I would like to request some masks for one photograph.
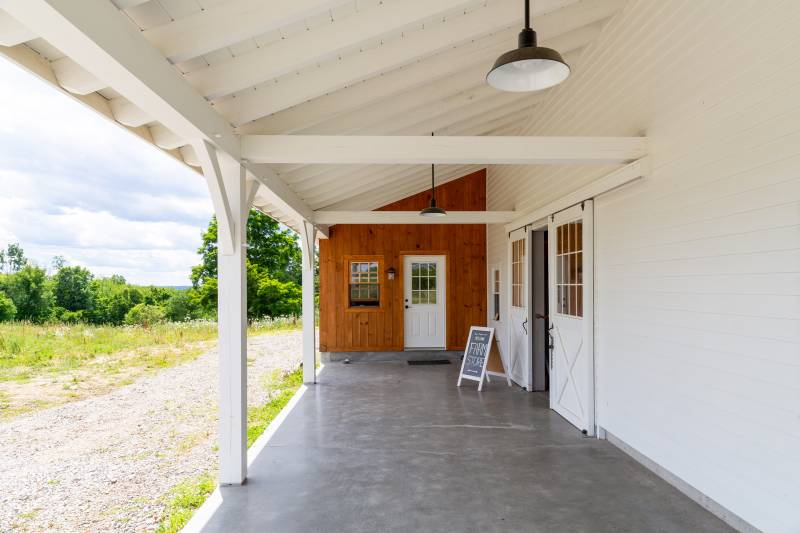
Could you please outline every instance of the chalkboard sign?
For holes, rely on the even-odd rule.
[[[472,326],[469,332],[463,360],[457,386],[460,386],[462,379],[474,380],[479,382],[478,391],[482,390],[486,370],[486,366],[492,345],[494,333],[494,328]]]

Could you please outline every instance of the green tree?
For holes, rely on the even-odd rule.
[[[53,277],[53,293],[55,300],[55,304],[60,307],[72,312],[84,310],[90,310],[92,307],[92,296],[91,283],[93,279],[93,275],[85,268],[78,266],[72,267],[61,267]]]
[[[7,291],[17,309],[17,314],[16,318],[36,322],[43,322],[51,316],[53,301],[51,290],[44,269],[31,265],[26,265],[19,271],[9,276],[7,282]]]
[[[265,316],[272,317],[295,315],[300,315],[302,310],[302,288],[292,281],[280,281],[270,276],[263,270],[259,272],[259,268],[252,265],[248,269],[248,316],[259,317]]]
[[[51,266],[54,271],[57,271],[61,269],[66,266],[66,259],[60,255],[56,255],[51,260]]]
[[[199,314],[199,310],[196,302],[190,295],[188,290],[176,290],[170,298],[164,303],[164,309],[167,320],[176,322],[189,320],[198,318]]]
[[[248,245],[247,249],[248,299],[253,305],[248,304],[250,317],[269,316],[278,316],[273,312],[280,306],[254,303],[258,296],[258,287],[266,278],[285,284],[279,291],[276,285],[267,283],[263,286],[272,286],[270,294],[274,294],[276,290],[287,297],[300,287],[301,279],[301,252],[296,234],[268,216],[253,209],[248,217],[247,232]],[[196,299],[205,311],[210,314],[216,314],[217,296],[217,218],[212,218],[207,230],[202,235],[202,245],[198,251],[201,256],[201,264],[193,268],[191,277]],[[295,309],[293,305],[288,305],[286,309]]]
[[[93,306],[90,316],[90,320],[95,323],[105,323],[115,325],[122,324],[128,311],[144,300],[141,289],[127,284],[122,276],[117,275],[109,278],[96,279],[92,281],[91,287]]]
[[[165,315],[163,309],[154,305],[139,303],[129,310],[125,316],[124,322],[128,325],[136,325],[148,328],[151,326],[164,321]]]
[[[4,292],[0,292],[0,322],[13,320],[15,318],[17,311],[16,307],[12,299],[5,294]]]
[[[24,251],[18,243],[10,243],[7,247],[4,257],[4,268],[7,273],[15,273],[20,271],[27,265],[28,261],[24,254]]]

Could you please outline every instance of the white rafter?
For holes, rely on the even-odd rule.
[[[361,44],[401,30],[423,22],[435,17],[440,17],[465,4],[465,0],[395,0],[381,3],[375,7],[356,12],[340,21],[334,22],[282,39],[271,44],[222,62],[187,73],[186,78],[200,92],[209,98],[216,98],[242,90],[307,66],[330,59]]]
[[[382,73],[393,70],[433,54],[506,28],[512,25],[518,25],[520,15],[518,1],[502,0],[447,21],[407,33],[403,38],[396,38],[381,45],[356,54],[344,56],[339,60],[323,63],[319,67],[306,70],[300,75],[282,78],[276,83],[259,86],[257,90],[238,93],[235,98],[226,98],[215,103],[215,107],[236,125],[279,111]],[[571,3],[576,0],[543,0],[535,8],[541,12],[546,12]]]
[[[270,134],[290,133],[329,121],[333,124],[337,117],[352,113],[371,104],[392,106],[395,97],[402,98],[403,94],[439,80],[443,82],[471,68],[481,80],[496,56],[513,46],[518,29],[516,24],[510,29],[470,41],[396,69],[368,79],[364,76],[359,78],[359,82],[329,93],[305,97],[293,107],[275,110],[266,95],[271,86],[251,93],[244,93],[232,99],[224,99],[215,103],[215,107],[237,125],[237,132]],[[575,41],[582,42],[587,32],[596,35],[597,25],[612,15],[624,4],[624,0],[612,0],[605,2],[583,2],[570,5],[534,19],[540,41],[545,44],[556,38],[573,39],[568,35],[575,32]],[[291,80],[306,85],[312,83],[312,79],[300,73]],[[386,47],[380,47],[372,50],[381,50]],[[321,71],[322,67],[311,72]]]
[[[144,36],[162,52],[164,56],[174,62],[184,61],[234,44],[327,11],[353,0],[238,0],[234,0],[201,11],[189,16],[143,31]]]

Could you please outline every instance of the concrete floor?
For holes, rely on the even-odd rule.
[[[203,531],[212,532],[485,532],[496,531],[645,532],[730,531],[729,527],[606,441],[587,438],[548,408],[544,394],[530,394],[495,380],[479,395],[473,382],[456,388],[458,365],[434,366],[409,366],[401,362],[329,363],[320,375],[320,383],[308,390],[252,466],[246,486],[222,488],[223,502]]]

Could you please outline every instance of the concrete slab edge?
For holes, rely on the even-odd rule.
[[[308,389],[308,385],[302,384],[286,405],[250,447],[247,454],[248,470],[256,458],[266,446]],[[201,506],[197,509],[185,526],[181,529],[181,533],[200,533],[210,520],[223,501],[222,495],[218,485],[217,487]],[[318,377],[323,370],[325,365],[321,365],[317,371]]]
[[[719,518],[733,528],[743,533],[762,533],[759,529],[683,480],[608,431],[604,429],[605,439],[662,479],[674,487],[689,498]]]

